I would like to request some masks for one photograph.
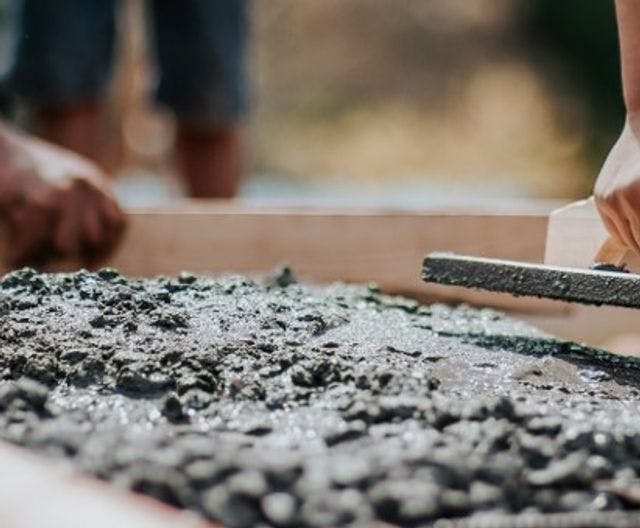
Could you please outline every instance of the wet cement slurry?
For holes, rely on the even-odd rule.
[[[622,358],[554,339],[494,311],[419,305],[409,300],[381,295],[373,288],[337,285],[317,287],[296,284],[288,270],[261,282],[245,278],[201,279],[185,274],[173,279],[130,281],[111,271],[47,276],[23,269],[0,280],[0,437],[48,455],[69,459],[78,469],[179,506],[191,508],[230,527],[272,526],[293,527],[368,526],[377,520],[399,526],[429,526],[450,518],[461,526],[512,526],[515,514],[521,526],[629,526],[628,519],[640,520],[640,397],[640,360]]]

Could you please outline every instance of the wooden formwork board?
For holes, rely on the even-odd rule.
[[[134,528],[220,528],[220,526],[209,523],[192,513],[177,510],[151,498],[118,490],[107,484],[91,478],[78,475],[70,470],[66,464],[51,461],[7,444],[0,443],[0,527],[5,528],[111,528],[119,527]]]
[[[193,206],[162,211],[131,211],[130,228],[122,246],[110,263],[127,274],[147,276],[162,273],[170,274],[186,269],[201,273],[250,272],[264,272],[282,264],[290,264],[302,278],[320,281],[342,280],[350,282],[376,281],[384,288],[415,290],[424,288],[420,275],[421,262],[425,252],[438,249],[467,252],[471,254],[539,261],[543,256],[547,217],[543,214],[473,214],[316,211],[281,211]]]
[[[444,212],[440,211],[320,210],[249,208],[226,201],[187,201],[171,207],[133,209],[128,211],[128,229],[117,251],[101,265],[114,267],[127,276],[142,277],[174,275],[184,270],[202,274],[253,273],[263,274],[283,265],[289,265],[301,279],[317,282],[377,283],[384,291],[402,294],[423,300],[491,306],[513,311],[554,317],[571,313],[566,304],[545,300],[515,298],[509,295],[424,283],[421,278],[422,259],[427,252],[448,251],[464,254],[530,262],[542,262],[549,212],[558,204],[534,203],[525,211],[492,213],[467,211]],[[51,270],[70,271],[81,267],[78,262],[65,261],[52,264]]]
[[[547,219],[547,211],[491,214],[484,212],[424,212],[278,209],[248,208],[226,203],[188,202],[168,208],[138,209],[128,211],[129,228],[117,252],[103,264],[113,266],[128,276],[174,275],[185,270],[201,274],[265,273],[283,265],[289,265],[300,279],[316,282],[340,281],[358,283],[376,282],[384,291],[409,295],[427,301],[437,300],[469,302],[519,311],[558,311],[557,306],[544,301],[525,299],[516,300],[506,295],[447,289],[436,285],[426,285],[420,278],[422,260],[426,252],[447,250],[474,255],[528,261],[541,261],[544,253]],[[56,263],[54,270],[78,268],[77,263]]]
[[[172,275],[184,270],[205,274],[238,273],[264,273],[284,264],[290,265],[301,279],[319,282],[341,281],[359,283],[375,282],[385,291],[402,294],[423,300],[489,306],[518,313],[542,329],[564,338],[584,341],[595,346],[608,342],[612,336],[635,331],[635,311],[584,307],[555,301],[514,297],[510,295],[426,284],[420,278],[421,263],[425,254],[432,251],[451,251],[457,253],[530,262],[543,262],[548,219],[553,204],[534,205],[530,210],[494,213],[467,211],[445,212],[441,211],[319,210],[249,208],[227,203],[189,202],[165,209],[138,209],[129,211],[129,230],[120,248],[107,263],[129,276]]]
[[[543,329],[565,338],[583,340],[591,344],[601,344],[614,335],[636,331],[634,312],[597,308],[590,309],[559,302],[526,298],[423,283],[420,277],[422,259],[427,252],[440,251],[529,262],[542,262],[544,254],[548,214],[558,204],[534,203],[526,210],[492,213],[484,211],[429,211],[290,209],[252,208],[225,201],[187,201],[170,207],[132,209],[128,211],[129,228],[120,247],[104,264],[118,269],[127,276],[149,277],[161,274],[174,275],[184,270],[205,274],[244,273],[265,273],[287,263],[301,279],[318,282],[341,281],[359,283],[376,282],[384,291],[407,295],[428,302],[437,301],[487,306],[518,313]],[[64,262],[55,264],[54,269],[77,270],[78,263]]]

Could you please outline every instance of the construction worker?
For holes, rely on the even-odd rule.
[[[596,204],[605,225],[612,236],[629,248],[640,254],[640,2],[636,0],[615,0],[620,43],[623,92],[627,115],[622,133],[610,152],[597,179],[594,192]]]
[[[156,100],[173,112],[176,118],[176,161],[189,195],[195,197],[232,197],[237,191],[242,169],[242,154],[239,124],[246,102],[244,51],[246,28],[246,5],[244,0],[149,0],[147,4],[152,28],[151,48],[154,52],[158,75]],[[14,29],[16,37],[14,59],[6,78],[8,88],[26,104],[32,118],[34,132],[43,138],[104,164],[107,157],[104,131],[105,97],[112,69],[117,1],[111,0],[13,0]]]
[[[112,65],[115,25],[115,0],[14,0],[12,7],[16,21],[14,59],[3,83],[28,106],[33,122],[33,128],[42,138],[67,148],[61,148],[19,132],[0,122],[0,216],[6,228],[7,246],[3,255],[10,265],[38,264],[55,256],[79,258],[89,264],[112,249],[123,231],[124,217],[109,189],[109,182],[99,165],[104,159],[104,98]],[[236,193],[241,171],[241,148],[238,122],[246,104],[243,54],[246,19],[245,0],[151,0],[149,4],[154,30],[154,41],[159,73],[156,99],[171,109],[177,117],[176,157],[190,195],[200,197],[228,197]]]
[[[0,216],[5,226],[6,245],[4,256],[10,265],[37,264],[56,256],[73,256],[89,263],[110,251],[119,239],[124,227],[124,217],[108,188],[109,181],[95,164],[73,153],[31,137],[23,135],[0,122]]]

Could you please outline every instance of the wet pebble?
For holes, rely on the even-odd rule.
[[[261,505],[262,511],[267,521],[272,523],[277,526],[290,526],[294,523],[297,506],[296,500],[291,494],[284,492],[276,492],[267,495],[262,498]]]

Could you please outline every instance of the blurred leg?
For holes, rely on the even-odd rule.
[[[237,192],[243,170],[243,160],[241,140],[241,135],[238,127],[233,125],[221,126],[217,128],[208,127],[204,128],[200,125],[195,125],[184,122],[178,122],[176,141],[176,161],[187,186],[189,195],[193,197],[228,198],[235,196]]]
[[[109,80],[113,53],[114,31],[114,0],[19,0],[14,2],[15,26],[14,59],[7,76],[8,85],[26,105],[32,119],[34,132],[44,138],[89,157],[104,165],[108,156],[106,125],[104,110],[104,96]]]
[[[152,15],[155,28],[155,47],[159,69],[157,100],[175,112],[177,123],[176,160],[190,195],[196,197],[230,197],[235,195],[241,179],[243,155],[239,122],[246,107],[246,90],[244,56],[246,29],[246,3],[242,0],[184,0],[180,2],[169,0],[152,0]]]
[[[110,154],[108,146],[109,139],[106,130],[106,117],[102,101],[87,101],[85,102],[63,103],[55,105],[34,105],[32,123],[34,133],[44,139],[74,151],[95,161],[104,168],[110,169]]]

